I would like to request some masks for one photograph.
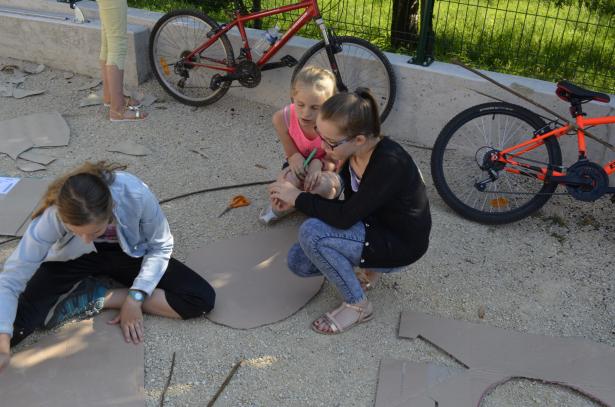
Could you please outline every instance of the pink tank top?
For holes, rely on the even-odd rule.
[[[321,159],[325,156],[326,152],[322,149],[320,137],[316,137],[311,140],[306,137],[301,127],[296,113],[294,104],[290,104],[284,108],[284,117],[290,136],[294,143],[297,149],[304,158],[307,158],[314,148],[318,149],[314,158]]]

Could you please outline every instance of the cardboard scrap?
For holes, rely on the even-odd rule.
[[[27,172],[34,172],[43,170],[47,170],[45,166],[38,163],[32,162],[25,160],[18,159],[16,165],[20,170]]]
[[[69,143],[70,131],[66,122],[59,113],[55,112],[37,113],[2,121],[0,121],[0,152],[5,153],[15,159],[22,153],[32,147],[43,147],[64,146]]]
[[[19,158],[32,162],[44,165],[47,165],[56,160],[56,158],[45,154],[33,149],[31,149],[19,155]]]
[[[26,73],[33,74],[38,74],[44,71],[45,67],[45,65],[41,64],[26,64],[28,65],[24,66],[24,70]]]
[[[300,309],[317,294],[324,281],[323,277],[304,278],[298,277],[288,270],[286,260],[288,251],[297,239],[297,228],[278,228],[226,240],[215,242],[197,250],[188,256],[186,264],[206,279],[216,289],[216,307],[206,316],[212,321],[234,328],[249,329],[277,322],[289,317]]]
[[[425,314],[407,311],[402,313],[399,331],[399,337],[414,338],[421,337],[446,352],[468,368],[443,373],[433,365],[425,366],[405,361],[382,361],[379,386],[376,407],[436,406],[445,407],[466,407],[479,405],[486,392],[496,385],[517,377],[521,377],[570,387],[591,398],[610,406],[615,406],[615,349],[606,345],[575,337],[563,338],[529,334],[467,322],[433,318]],[[407,382],[407,376],[419,377],[420,387]],[[420,400],[421,404],[413,400]]]
[[[56,332],[52,332],[30,347],[13,355],[9,367],[3,374],[0,383],[0,394],[2,394],[2,405],[11,406],[57,406],[70,407],[93,406],[98,407],[107,406],[140,407],[145,406],[144,387],[144,346],[125,343],[121,331],[117,325],[106,324],[116,313],[107,311],[94,318],[66,325]]]
[[[31,214],[38,205],[48,186],[51,181],[50,179],[28,178],[21,178],[7,194],[3,194],[0,200],[0,235],[13,236],[22,236],[25,229],[25,225],[29,223],[29,219]]]
[[[101,84],[101,80],[92,80],[83,85],[76,88],[76,90],[80,91],[84,90],[88,90],[96,87]]]
[[[12,96],[17,99],[21,99],[30,96],[37,95],[45,93],[46,90],[29,90],[18,88],[14,88],[13,90],[13,94]]]
[[[107,151],[113,152],[117,152],[129,155],[140,156],[144,156],[149,154],[150,150],[146,147],[131,140],[125,140],[119,143],[118,143],[107,149]]]
[[[85,107],[90,106],[99,105],[103,104],[103,99],[100,93],[90,93],[85,97],[80,100],[80,107]]]

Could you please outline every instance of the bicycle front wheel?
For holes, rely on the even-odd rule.
[[[340,36],[336,39],[340,48],[334,55],[344,85],[349,91],[353,91],[358,87],[364,87],[369,88],[379,105],[381,122],[384,122],[391,110],[396,96],[396,88],[395,75],[391,65],[387,58],[379,49],[363,39],[347,36]],[[305,66],[313,65],[328,69],[332,69],[323,40],[311,47],[301,58],[293,74],[293,78]]]
[[[516,221],[529,215],[543,206],[557,187],[556,183],[547,183],[530,175],[523,175],[506,171],[505,165],[486,165],[492,153],[501,151],[533,138],[534,131],[544,127],[545,123],[539,116],[522,107],[506,103],[486,103],[463,111],[451,120],[440,133],[435,143],[431,158],[431,167],[433,180],[439,194],[448,205],[463,217],[477,222],[489,224],[501,224]],[[560,166],[562,162],[560,146],[555,137],[548,137],[542,145],[514,156],[515,161],[536,167]],[[486,183],[484,189],[479,188],[479,182],[490,179],[489,170],[497,175],[496,179]],[[534,171],[527,169],[525,173],[530,174]]]
[[[223,82],[212,90],[211,81],[214,75],[226,73],[215,67],[229,67],[234,65],[234,57],[232,47],[226,35],[220,36],[216,41],[203,51],[189,58],[185,58],[207,40],[207,35],[214,32],[218,27],[217,23],[205,14],[191,10],[177,10],[165,14],[156,24],[151,32],[149,44],[149,57],[153,73],[160,84],[172,97],[187,105],[200,106],[211,104],[220,99],[228,90],[231,82]],[[199,65],[210,65],[210,69]]]

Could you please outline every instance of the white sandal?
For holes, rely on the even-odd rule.
[[[342,333],[359,324],[369,321],[373,318],[373,307],[371,302],[367,301],[366,305],[360,306],[343,302],[339,307],[332,311],[326,313],[312,322],[311,327],[314,331],[326,335],[330,335]],[[358,315],[357,319],[353,322],[347,324],[344,326],[335,317],[347,308],[354,310]],[[322,322],[318,325],[322,326],[322,323],[326,323],[330,331],[325,331],[317,327],[318,321]]]
[[[115,119],[111,117],[110,116],[110,121],[113,122],[131,122],[144,120],[147,116],[148,115],[145,115],[137,108],[131,106],[127,109],[134,112],[134,116],[129,118],[124,117],[126,111],[122,112],[118,112],[111,110],[109,111],[112,113],[119,114],[123,115],[121,119]]]

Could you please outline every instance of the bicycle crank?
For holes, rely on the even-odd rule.
[[[231,82],[236,80],[243,86],[249,88],[253,88],[259,85],[261,80],[261,72],[255,62],[245,60],[236,65],[235,71],[226,75],[220,75],[218,74],[213,76],[210,83],[210,87],[212,90],[216,90],[225,82]]]
[[[571,196],[578,200],[588,202],[595,201],[613,188],[608,188],[609,182],[608,176],[602,167],[593,162],[587,161],[579,161],[569,167],[567,172],[566,177],[575,177],[583,180],[587,183],[583,185],[570,184],[566,184],[566,188]]]

